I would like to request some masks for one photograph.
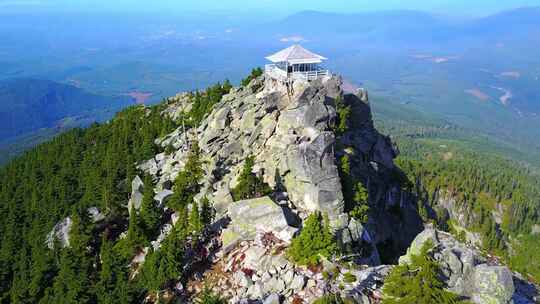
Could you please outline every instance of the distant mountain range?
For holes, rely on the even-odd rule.
[[[0,92],[0,111],[2,115],[2,138],[21,135],[30,130],[64,124],[63,118],[81,115],[92,118],[98,109],[116,109],[130,103],[128,95],[154,102],[178,92],[204,87],[227,78],[236,83],[253,67],[265,65],[264,56],[297,42],[329,58],[327,64],[329,69],[344,76],[352,84],[365,87],[374,95],[421,113],[425,116],[437,116],[461,128],[486,135],[520,151],[520,155],[533,154],[540,150],[540,50],[540,7],[528,7],[479,18],[445,16],[416,11],[389,11],[342,14],[311,11],[304,11],[278,20],[231,22],[229,18],[211,18],[197,21],[168,19],[161,16],[149,17],[144,27],[137,27],[139,20],[128,15],[110,20],[103,16],[78,19],[73,16],[63,16],[56,18],[35,18],[34,23],[21,25],[20,18],[3,18],[2,24],[11,25],[0,29],[0,41],[11,41],[0,46],[0,79],[27,78],[47,79],[81,88],[81,94],[98,95],[109,101],[101,103],[93,97],[63,98],[58,100],[78,100],[75,108],[53,106],[62,102],[47,102],[47,106],[40,109],[40,94],[19,92],[20,100],[5,102],[5,94]],[[7,112],[3,110],[18,103],[28,105]],[[92,24],[106,25],[107,31],[95,31]],[[59,41],[58,33],[68,38]],[[68,28],[63,25],[68,22],[74,25]],[[127,99],[102,96],[123,96]],[[23,41],[17,38],[22,36],[29,38]],[[7,80],[13,86],[23,86]]]
[[[409,44],[419,42],[431,44],[435,42],[448,42],[448,40],[462,40],[479,35],[483,38],[499,38],[506,35],[517,36],[522,34],[540,30],[540,7],[531,7],[507,11],[486,17],[469,19],[457,18],[432,14],[427,12],[399,10],[391,11],[353,13],[349,14],[319,12],[315,11],[305,11],[290,16],[276,23],[273,28],[279,32],[287,32],[294,31],[298,33],[324,35],[330,34],[338,36],[352,35],[359,38],[392,38],[397,39],[389,42],[399,42]]]

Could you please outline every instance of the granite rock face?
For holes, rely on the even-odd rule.
[[[131,184],[131,189],[132,189],[130,198],[128,202],[128,210],[131,214],[132,209],[139,210],[141,206],[143,198],[143,190],[144,184],[140,177],[136,176],[133,180]]]
[[[53,249],[57,240],[62,248],[70,246],[69,239],[69,233],[73,222],[70,217],[66,217],[66,218],[56,224],[46,237],[46,243],[48,248]]]
[[[225,249],[233,247],[235,243],[241,240],[252,240],[256,237],[257,233],[271,233],[280,239],[286,242],[290,242],[292,238],[298,229],[290,226],[283,209],[268,197],[238,201],[230,204],[227,212],[232,222],[223,233],[222,242]]]
[[[434,246],[434,258],[439,262],[446,279],[446,283],[449,290],[463,296],[470,298],[472,302],[479,304],[502,304],[513,303],[513,298],[524,298],[515,287],[514,281],[521,281],[506,267],[492,263],[474,248],[463,244],[455,240],[450,234],[428,227],[428,228],[418,235],[411,245],[406,255],[400,257],[400,263],[408,263],[412,255],[419,254],[422,247],[429,239]],[[526,301],[522,303],[534,303],[532,299],[531,302]]]
[[[231,190],[235,187],[245,159],[251,156],[255,158],[254,172],[264,179],[275,191],[273,199],[288,213],[299,219],[305,219],[308,214],[318,211],[327,215],[331,226],[343,244],[355,244],[362,238],[363,242],[374,244],[390,241],[401,245],[410,242],[420,230],[413,209],[409,210],[406,195],[391,189],[399,189],[399,186],[377,187],[387,181],[395,169],[392,159],[398,154],[389,139],[376,131],[373,125],[366,90],[359,90],[356,94],[343,94],[341,77],[334,76],[311,82],[298,81],[288,85],[263,77],[255,79],[246,87],[232,89],[215,107],[196,129],[180,128],[155,142],[163,147],[175,147],[171,154],[161,154],[138,166],[142,170],[154,175],[158,180],[156,194],[169,189],[173,180],[183,168],[187,155],[187,142],[198,140],[205,162],[205,174],[202,191],[196,198],[207,197],[216,209],[218,218],[226,215],[232,200]],[[363,181],[373,175],[370,190],[373,194],[373,204],[381,207],[381,217],[362,227],[361,231],[347,216],[338,168],[339,160],[345,147],[354,148],[357,159],[362,159],[366,166],[360,167],[359,180]],[[336,121],[336,102],[343,99],[352,109],[353,117],[348,131],[337,143],[334,128]],[[189,95],[178,95],[163,113],[174,118],[184,109],[189,109]],[[389,205],[401,204],[404,208],[405,219],[412,219],[400,227],[388,223],[395,219],[387,216]],[[132,200],[137,203],[135,190]],[[228,239],[235,237],[228,231]]]
[[[158,154],[137,167],[153,176],[157,182],[155,199],[166,209],[166,201],[173,193],[172,183],[185,164],[190,142],[197,141],[202,153],[204,171],[201,190],[195,197],[195,202],[207,197],[216,211],[215,229],[219,252],[210,252],[212,267],[197,276],[212,278],[216,290],[232,303],[298,303],[298,298],[309,303],[326,293],[339,293],[360,303],[379,303],[384,279],[393,267],[380,264],[393,262],[409,248],[399,262],[406,263],[412,254],[418,254],[425,241],[431,239],[436,246],[436,257],[445,273],[448,289],[479,303],[529,303],[519,290],[524,290],[514,275],[505,267],[490,264],[477,251],[434,229],[424,229],[413,195],[403,190],[400,178],[402,172],[392,162],[399,152],[389,138],[379,133],[373,124],[367,91],[361,89],[352,95],[343,93],[341,78],[335,76],[311,82],[280,83],[262,76],[251,81],[250,85],[230,90],[196,128],[181,127],[155,142],[169,152]],[[286,248],[306,217],[316,211],[326,215],[340,245],[351,254],[346,263],[323,260],[322,271],[294,265],[287,259]],[[350,161],[350,178],[366,187],[369,196],[370,216],[366,223],[348,217],[339,167],[344,157]],[[247,157],[254,157],[253,173],[263,179],[274,191],[270,196],[234,202],[231,190],[237,186],[239,177]],[[191,108],[189,94],[180,94],[171,99],[162,114],[177,118]],[[335,126],[338,119],[337,101],[351,110],[348,128],[336,136]],[[142,198],[142,181],[137,177],[133,182],[130,205],[137,209]],[[157,249],[174,224],[174,220],[162,227],[159,238],[151,244]],[[385,248],[384,256],[378,249]]]

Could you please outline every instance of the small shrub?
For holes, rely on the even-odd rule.
[[[195,301],[195,303],[200,304],[226,304],[227,302],[226,300],[222,298],[218,295],[213,292],[210,288],[207,287],[206,286]]]
[[[168,155],[169,155],[173,154],[176,150],[172,143],[171,143],[169,144],[168,144],[165,148],[164,152]]]
[[[337,116],[337,121],[335,126],[335,130],[334,130],[337,135],[341,135],[345,133],[349,128],[349,120],[352,113],[351,107],[350,106],[346,106],[344,102],[342,101],[341,97],[337,97],[335,101],[335,104]]]
[[[466,243],[467,242],[467,238],[466,234],[464,230],[462,230],[458,233],[457,238],[457,240],[463,243]]]
[[[338,248],[333,235],[330,231],[326,220],[323,221],[323,216],[319,213],[312,213],[306,220],[300,235],[294,238],[288,251],[290,258],[296,263],[302,265],[315,265],[319,263],[321,255],[325,257],[330,257],[338,251]]]
[[[345,303],[341,297],[340,295],[328,294],[327,294],[318,299],[313,302],[313,304],[343,304]]]
[[[322,273],[323,279],[327,281],[331,279],[331,274],[327,271],[323,271]]]
[[[344,274],[344,281],[347,283],[352,283],[356,282],[357,279],[355,275],[349,272],[348,272]]]
[[[432,243],[428,241],[423,246],[419,255],[412,256],[410,264],[398,265],[391,272],[387,278],[383,287],[383,292],[384,296],[382,304],[386,304],[415,303],[422,304],[437,303],[446,304],[469,303],[462,300],[455,294],[446,290],[441,278],[440,268],[438,264],[429,253],[432,247]]]
[[[252,70],[250,75],[246,78],[241,81],[241,85],[244,87],[248,85],[252,80],[257,78],[261,76],[263,73],[263,72],[262,68],[258,67]]]
[[[238,184],[231,192],[234,200],[236,201],[240,200],[251,199],[261,197],[272,193],[272,189],[259,177],[252,172],[254,164],[254,157],[248,157],[245,162],[241,173],[239,177]]]
[[[353,210],[350,213],[351,217],[355,218],[357,220],[361,223],[363,224],[367,223],[369,218],[368,214],[370,209],[369,206],[365,205],[358,205],[360,206],[355,206]]]

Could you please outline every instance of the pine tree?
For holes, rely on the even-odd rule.
[[[446,304],[467,303],[464,301],[460,300],[458,296],[444,289],[445,287],[441,279],[440,269],[438,264],[429,253],[433,246],[429,240],[423,246],[419,255],[412,255],[410,264],[399,265],[394,268],[386,280],[383,288],[384,298],[382,304],[428,304],[435,303]]]
[[[148,242],[145,236],[141,221],[140,216],[133,206],[129,216],[128,228],[126,237],[123,241],[123,255],[127,258],[131,258],[137,249],[143,248]]]
[[[54,280],[52,294],[52,303],[92,303],[91,284],[88,276],[87,269],[88,265],[86,261],[77,256],[75,252],[69,248],[65,248],[62,252],[59,263],[60,266],[58,274]]]
[[[349,120],[352,113],[351,107],[345,105],[341,97],[339,96],[335,99],[335,104],[337,116],[337,121],[335,127],[335,132],[338,136],[343,134],[348,130],[349,126]]]
[[[160,251],[154,251],[151,246],[146,256],[141,275],[143,284],[145,288],[151,292],[158,293],[161,288],[162,282],[159,271],[160,255]]]
[[[351,172],[351,166],[350,159],[349,155],[345,154],[340,159],[339,173],[342,186],[342,188],[345,204],[345,208],[347,212],[353,209],[355,205],[354,200],[354,183],[353,178]]]
[[[153,186],[152,179],[149,175],[145,175],[144,180],[144,186],[142,204],[141,202],[140,218],[145,231],[146,239],[153,239],[159,227],[162,212],[158,206],[157,201],[155,201],[154,196]]]
[[[255,198],[267,195],[271,193],[272,189],[259,177],[252,172],[255,160],[253,156],[246,158],[242,171],[238,179],[238,183],[236,187],[231,191],[233,198],[235,201]]]
[[[204,172],[202,168],[202,162],[200,159],[200,151],[197,141],[192,144],[184,170],[180,172],[175,181],[174,188],[173,187],[174,193],[169,202],[169,206],[175,210],[181,210],[183,207],[193,203],[195,195],[200,192],[200,184],[199,182]]]
[[[200,214],[201,222],[203,226],[206,226],[212,223],[213,217],[213,211],[211,205],[210,207],[210,202],[207,197],[202,198],[201,206],[201,210]]]
[[[314,265],[319,263],[320,256],[329,257],[338,252],[338,248],[333,235],[330,231],[327,219],[323,217],[320,213],[316,212],[311,214],[304,222],[304,226],[298,236],[294,238],[288,251],[289,255],[294,262],[303,265]]]
[[[368,222],[369,218],[369,214],[370,208],[368,204],[368,193],[362,183],[357,183],[354,193],[353,200],[355,205],[352,211],[351,209],[350,215],[357,220],[364,224]]]
[[[114,267],[115,259],[115,255],[114,257],[112,242],[108,240],[104,235],[101,244],[100,255],[101,265],[101,269],[99,273],[99,280],[97,284],[97,296],[99,303],[114,303],[114,295],[113,291],[116,283],[116,275]]]

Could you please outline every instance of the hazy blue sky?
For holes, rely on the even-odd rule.
[[[540,0],[410,0],[406,1],[400,0],[295,0],[169,0],[155,0],[151,1],[145,0],[0,0],[0,11],[20,11],[53,10],[76,10],[150,12],[161,11],[166,12],[183,13],[189,11],[240,11],[244,12],[249,11],[253,13],[268,12],[290,13],[308,9],[345,12],[351,12],[365,10],[413,9],[451,14],[468,15],[487,14],[502,10],[525,6],[540,6]]]

